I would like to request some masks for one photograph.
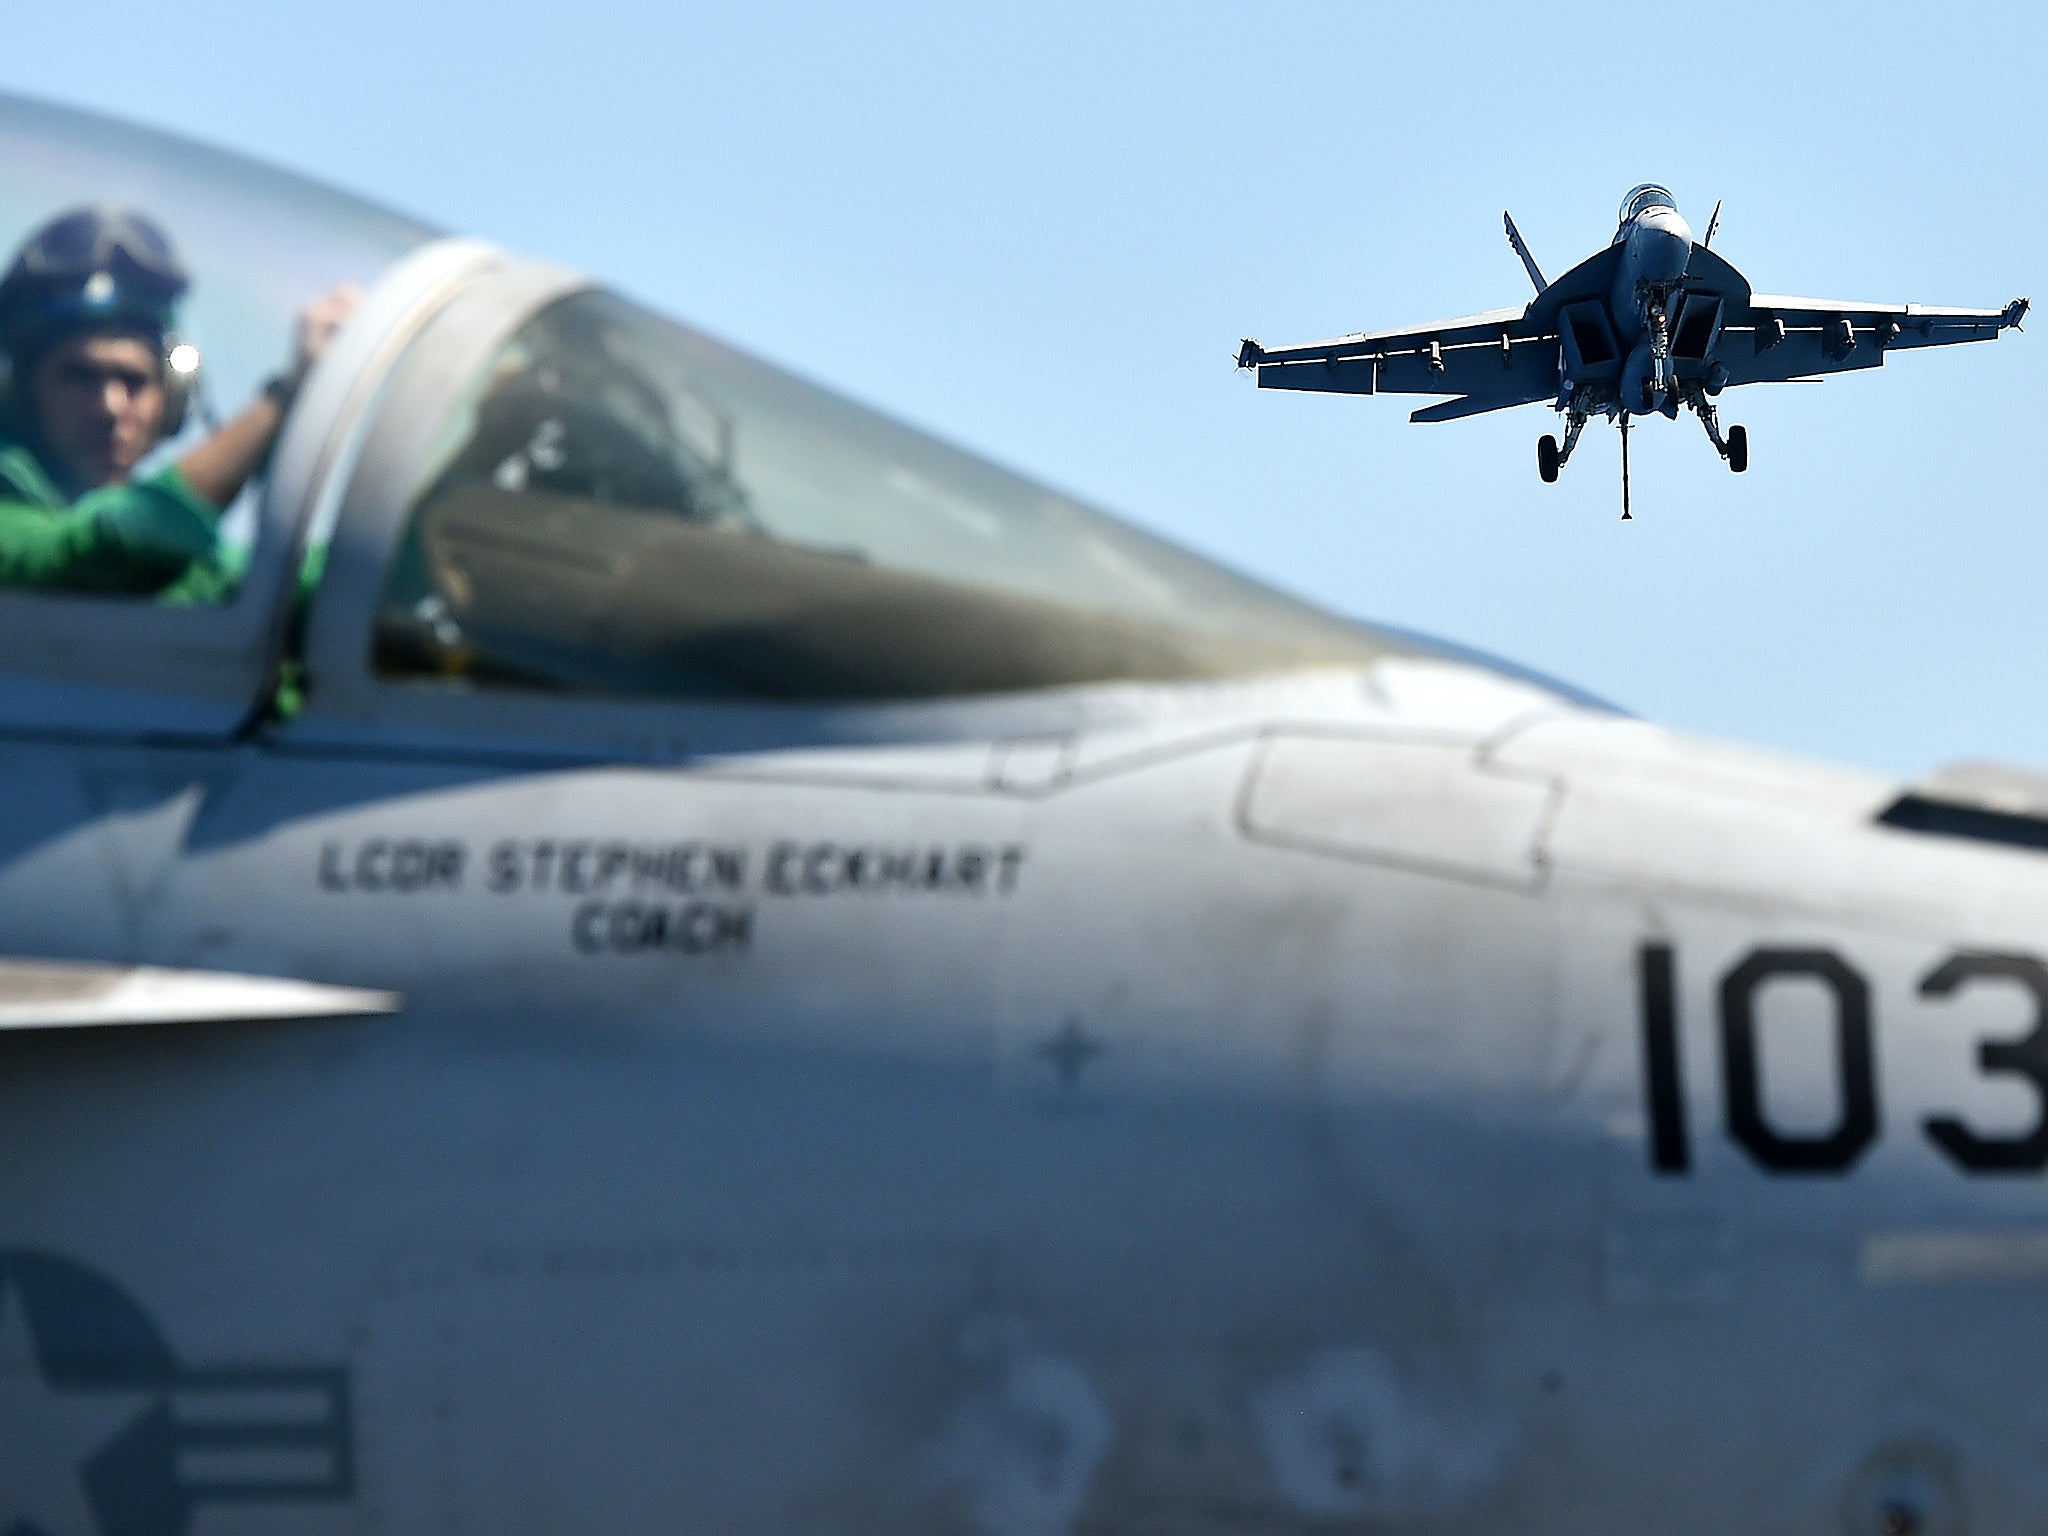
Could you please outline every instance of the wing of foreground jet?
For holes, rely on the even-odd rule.
[[[401,1000],[394,994],[243,974],[0,959],[0,1030],[328,1018],[396,1012]]]

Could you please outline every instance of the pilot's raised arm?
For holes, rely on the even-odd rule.
[[[224,601],[234,586],[215,545],[217,518],[266,460],[298,385],[357,303],[353,289],[338,289],[311,303],[300,316],[288,369],[267,382],[252,403],[170,466],[138,480],[134,472],[148,454],[183,425],[198,359],[175,335],[176,306],[190,283],[162,229],[140,212],[95,206],[64,214],[31,234],[0,281],[0,346],[7,364],[0,390],[0,586],[155,595],[164,601]]]

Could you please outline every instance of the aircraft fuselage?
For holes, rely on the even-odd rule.
[[[1623,340],[1633,342],[1651,330],[1652,305],[1661,303],[1684,276],[1693,251],[1693,232],[1676,207],[1654,206],[1634,216],[1618,234],[1615,242],[1623,247],[1623,257],[1617,267],[1609,306]]]
[[[1456,668],[1411,680],[1402,710],[1360,705],[1349,688],[1249,687],[1170,726],[1081,737],[1052,750],[914,748],[703,767],[496,768],[282,751],[6,746],[6,949],[308,976],[402,992],[388,1019],[48,1032],[0,1039],[6,1154],[7,1281],[44,1328],[95,1281],[126,1295],[162,1334],[171,1379],[80,1385],[123,1404],[172,1403],[166,1474],[193,1512],[260,1505],[303,1528],[671,1529],[868,1531],[1319,1530],[1348,1519],[1396,1530],[1791,1529],[1969,1509],[1972,1530],[2023,1529],[2043,1512],[2026,1425],[2047,1406],[2028,1321],[2048,1268],[2038,1236],[2041,1096],[2032,1045],[1980,1067],[1977,1046],[2036,1029],[2048,879],[2036,855],[1870,825],[1886,785],[1714,747],[1503,688],[1477,713]]]
[[[0,597],[0,1536],[399,1532],[1118,1536],[1787,1531],[1912,1536],[2041,1530],[2048,1149],[2048,791],[2005,774],[1918,788],[1681,738],[1479,657],[1316,610],[777,370],[566,272],[432,230],[255,165],[79,116],[0,99],[0,219],[18,234],[127,188],[197,253],[191,334],[218,386],[258,389],[305,298],[352,279],[368,290],[290,397],[259,495],[203,535],[214,602],[56,579]],[[1627,201],[1624,238],[1516,310],[1246,359],[1273,386],[1456,393],[1453,413],[1539,399],[1607,411],[1675,270],[1691,272],[1670,327],[1684,389],[1998,333],[2022,313],[1764,306],[1648,186]]]

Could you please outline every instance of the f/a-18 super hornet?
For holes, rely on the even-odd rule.
[[[1506,664],[1298,603],[664,318],[579,274],[456,237],[242,159],[60,110],[0,100],[0,246],[25,249],[51,329],[19,328],[1,515],[0,913],[0,1531],[55,1536],[403,1532],[1072,1536],[1822,1532],[1851,1536],[1993,1536],[2048,1530],[2048,784],[1982,764],[1908,785],[1686,738]],[[193,398],[186,435],[78,498],[34,465],[121,457],[132,406],[165,386],[157,355]],[[277,376],[299,304],[350,282],[364,294],[301,377]],[[283,420],[263,479],[193,548],[228,463]]]
[[[1714,400],[1730,385],[1817,379],[1831,373],[1878,367],[1890,351],[1986,340],[2021,324],[2029,301],[2017,298],[2000,310],[1805,299],[1753,293],[1745,276],[1709,248],[1718,223],[1719,205],[1698,242],[1667,188],[1645,183],[1624,198],[1611,244],[1548,283],[1508,214],[1502,216],[1507,235],[1537,292],[1529,304],[1401,330],[1362,333],[1271,350],[1248,338],[1241,344],[1239,367],[1256,370],[1258,387],[1356,394],[1400,393],[1450,396],[1410,414],[1415,422],[1441,422],[1547,400],[1564,418],[1563,440],[1547,434],[1538,441],[1538,473],[1553,483],[1594,415],[1619,422],[1625,440],[1631,417],[1694,411],[1719,455],[1739,474],[1748,467],[1748,434],[1739,424],[1722,433]]]

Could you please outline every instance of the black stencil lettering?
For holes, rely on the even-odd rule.
[[[1690,1156],[1675,1005],[1675,955],[1671,945],[1645,943],[1639,953],[1642,1001],[1643,1061],[1650,1130],[1650,1165],[1657,1173],[1674,1174],[1689,1172]]]
[[[1956,1117],[1929,1117],[1923,1124],[1928,1137],[1962,1168],[1970,1172],[2026,1174],[2048,1167],[2048,972],[2039,960],[2024,956],[1964,953],[1952,956],[1929,973],[1918,989],[1924,997],[1947,997],[1977,979],[2015,982],[2029,993],[2035,1004],[2034,1028],[2020,1041],[1983,1040],[1978,1043],[1978,1062],[1987,1075],[2007,1074],[2026,1078],[2042,1105],[2033,1130],[2018,1137],[1985,1137],[1970,1130]]]
[[[1775,1172],[1830,1174],[1847,1171],[1877,1137],[1878,1117],[1869,989],[1863,978],[1832,951],[1759,949],[1730,971],[1722,983],[1720,1020],[1728,1133],[1762,1166]],[[1763,1116],[1755,1000],[1759,991],[1770,980],[1807,976],[1825,983],[1835,999],[1838,1089],[1842,1117],[1833,1132],[1817,1137],[1785,1136],[1771,1127]]]
[[[330,841],[322,845],[319,866],[319,883],[325,889],[332,891],[343,891],[350,888],[349,881],[341,865],[341,851],[339,845]]]

